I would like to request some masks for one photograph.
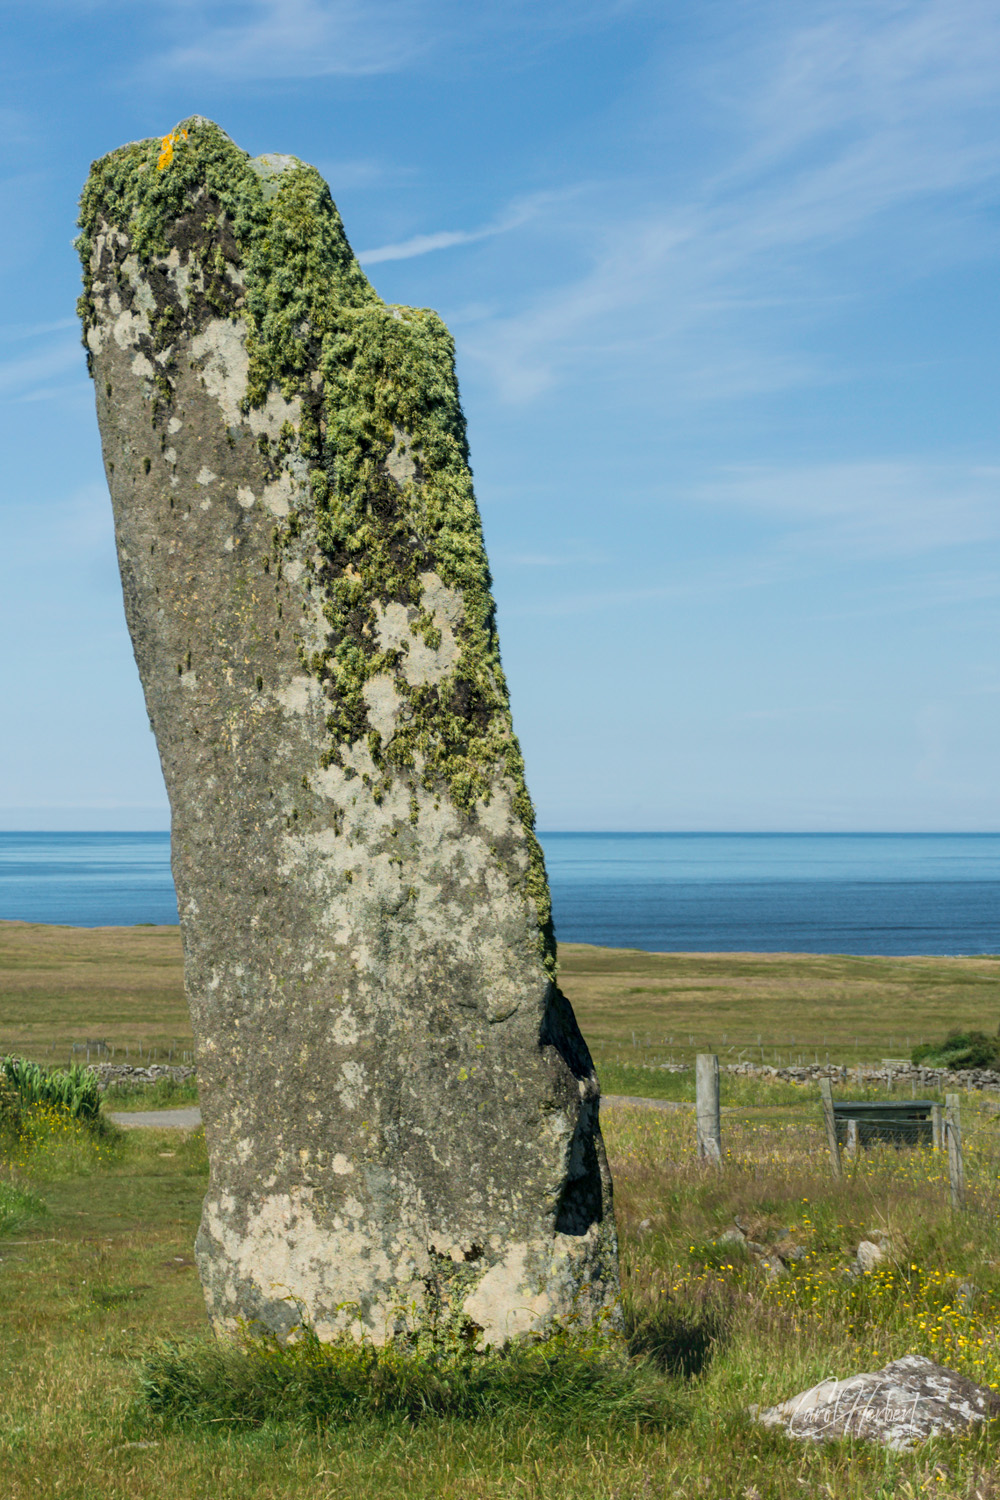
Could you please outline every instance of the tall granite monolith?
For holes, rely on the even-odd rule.
[[[196,1250],[211,1317],[219,1329],[251,1318],[283,1334],[304,1316],[324,1339],[348,1329],[378,1342],[408,1329],[446,1328],[489,1343],[614,1311],[617,1283],[616,1240],[593,1066],[570,1007],[558,990],[547,883],[500,661],[490,580],[472,485],[450,335],[434,313],[383,304],[355,260],[326,185],[314,169],[289,156],[248,157],[214,124],[194,117],[165,138],[132,143],[95,162],[81,202],[82,312],[114,515],[126,613],[172,808],[172,848],[211,1174]]]

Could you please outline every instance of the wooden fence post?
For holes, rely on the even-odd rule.
[[[698,1158],[721,1164],[721,1122],[719,1088],[719,1067],[717,1054],[697,1054],[696,1059],[696,1121]]]
[[[820,1089],[824,1121],[828,1143],[830,1151],[833,1174],[835,1178],[840,1178],[842,1174],[840,1150],[837,1138],[836,1123],[832,1094],[832,1086],[828,1077],[820,1080]]]
[[[932,1148],[939,1151],[944,1150],[944,1109],[940,1103],[933,1103],[931,1110],[932,1132]]]
[[[845,1153],[849,1158],[856,1160],[859,1153],[859,1138],[858,1121],[850,1118],[847,1122]]]
[[[960,1118],[960,1099],[958,1094],[946,1094],[945,1129],[948,1155],[949,1181],[952,1207],[956,1209],[965,1208],[965,1191]]]

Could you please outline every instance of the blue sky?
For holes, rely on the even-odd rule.
[[[477,0],[258,0],[248,3],[3,0],[0,284],[0,632],[0,827],[165,827],[167,806],[123,620],[92,401],[75,324],[74,206],[92,157],[200,111],[251,152],[292,152],[322,169],[375,286],[388,301],[436,307],[455,334],[477,486],[495,578],[504,660],[543,829],[1000,829],[998,302],[1000,143],[1000,9],[982,0],[745,0]]]

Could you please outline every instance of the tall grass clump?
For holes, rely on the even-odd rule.
[[[115,1157],[121,1137],[118,1127],[101,1113],[96,1076],[79,1068],[51,1073],[21,1059],[7,1057],[0,1060],[0,1159],[14,1172],[41,1179],[89,1175]]]
[[[0,1237],[15,1233],[32,1220],[42,1216],[48,1211],[45,1203],[36,1195],[25,1189],[10,1182],[0,1179]]]
[[[62,1108],[74,1118],[86,1121],[96,1120],[100,1112],[101,1096],[97,1077],[91,1070],[81,1065],[73,1065],[65,1069],[45,1069],[41,1065],[9,1054],[0,1060],[0,1071],[5,1079],[17,1092],[23,1105],[43,1104]]]
[[[179,1080],[166,1075],[150,1083],[127,1081],[110,1084],[103,1095],[105,1105],[120,1110],[152,1110],[198,1104],[199,1098],[196,1078]]]
[[[275,1422],[311,1427],[390,1419],[412,1423],[435,1417],[481,1421],[524,1418],[533,1413],[556,1425],[586,1423],[607,1428],[664,1427],[674,1418],[675,1398],[650,1363],[633,1359],[606,1337],[559,1334],[541,1341],[517,1341],[498,1349],[477,1350],[456,1339],[423,1349],[392,1342],[379,1346],[347,1336],[323,1343],[311,1328],[301,1325],[287,1343],[258,1328],[244,1328],[234,1339],[162,1345],[145,1359],[139,1379],[146,1410],[160,1417],[186,1423],[253,1427]]]

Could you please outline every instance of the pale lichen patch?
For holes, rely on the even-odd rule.
[[[242,421],[250,359],[246,347],[246,324],[241,320],[213,319],[203,331],[193,336],[190,342],[191,355],[207,392],[218,402],[224,422],[234,426]]]
[[[274,695],[276,700],[285,712],[292,715],[303,715],[309,713],[322,699],[314,679],[301,674],[292,678],[284,688],[278,690]]]
[[[394,425],[393,430],[393,444],[386,458],[386,466],[397,486],[401,489],[418,478],[419,471],[413,455],[413,441],[410,434]]]
[[[381,736],[382,740],[387,741],[391,738],[395,731],[398,716],[402,703],[393,678],[388,675],[382,675],[368,680],[363,689],[363,696],[367,705],[368,720],[373,730]]]
[[[290,513],[294,496],[294,487],[292,477],[287,471],[282,471],[278,478],[264,487],[262,494],[263,504],[272,515],[279,519],[285,519]]]

